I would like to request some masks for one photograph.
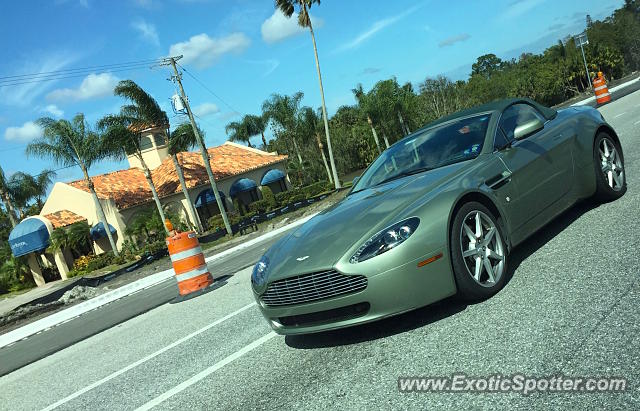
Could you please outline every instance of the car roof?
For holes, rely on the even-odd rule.
[[[491,112],[501,112],[513,104],[520,103],[530,104],[540,111],[547,120],[553,119],[557,114],[556,110],[544,106],[528,98],[510,98],[508,99],[496,100],[491,102],[476,106],[448,115],[428,124],[417,131],[422,131],[458,118],[462,118],[476,114]]]

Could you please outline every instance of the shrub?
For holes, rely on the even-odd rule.
[[[241,203],[237,197],[233,199],[233,204],[235,212],[241,214],[239,215],[244,215],[246,211],[246,209],[242,202]]]
[[[270,209],[269,204],[265,199],[257,201],[256,201],[250,204],[249,205],[249,211],[255,213],[253,214],[259,213],[263,213]]]
[[[165,240],[161,240],[145,245],[140,251],[142,255],[151,255],[161,251],[167,248]]]
[[[208,219],[207,222],[209,229],[218,229],[216,228],[224,229],[224,223],[222,217],[222,215],[218,214]],[[229,220],[230,225],[236,224],[244,218],[245,218],[236,213],[226,213]]]
[[[124,259],[126,261],[133,261],[138,259],[139,253],[139,249],[133,241],[129,239],[125,239],[123,243],[122,248],[120,254]]]
[[[277,202],[272,190],[267,186],[263,186],[262,188],[262,192],[263,200],[264,201],[266,202],[268,206],[267,211],[269,211],[277,207]]]
[[[35,287],[35,282],[34,282],[28,266],[22,258],[15,258],[12,256],[0,266],[0,294],[8,292],[18,291],[24,289]]]

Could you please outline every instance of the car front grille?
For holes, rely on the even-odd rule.
[[[262,301],[268,306],[282,306],[307,303],[326,299],[342,295],[353,293],[364,290],[367,286],[367,277],[360,275],[345,275],[333,270],[306,274],[279,280],[269,285],[266,291],[261,297]]]

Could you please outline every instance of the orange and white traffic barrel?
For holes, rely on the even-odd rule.
[[[607,103],[611,101],[611,97],[605,80],[601,72],[599,72],[597,77],[594,78],[593,83],[594,92],[595,90],[596,101],[598,105]]]
[[[179,233],[167,238],[166,242],[169,252],[176,278],[180,296],[182,297],[204,289],[213,283],[213,277],[209,271],[201,248],[195,232],[191,231],[189,232]]]

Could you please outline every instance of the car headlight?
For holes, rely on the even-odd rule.
[[[266,273],[269,263],[269,259],[263,255],[259,261],[255,265],[252,272],[251,279],[252,283],[258,287],[264,285],[266,278]]]
[[[396,247],[412,235],[418,227],[420,220],[416,216],[397,223],[384,229],[377,233],[364,243],[349,260],[352,263],[358,263],[374,257],[392,249]]]

